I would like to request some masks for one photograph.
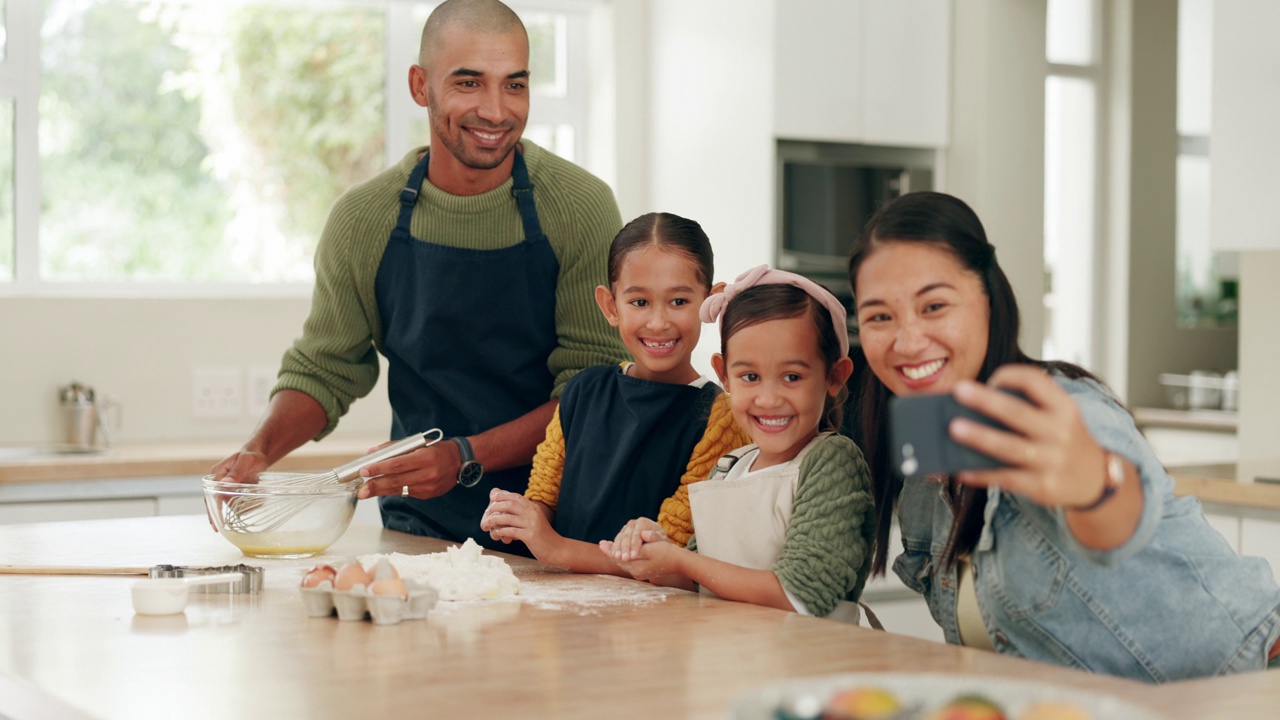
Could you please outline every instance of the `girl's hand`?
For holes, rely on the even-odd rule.
[[[965,380],[954,387],[954,395],[960,403],[1008,427],[1011,433],[958,417],[949,425],[949,434],[957,442],[1001,461],[1010,467],[996,469],[965,471],[955,475],[958,481],[974,486],[995,487],[1025,497],[1043,506],[1072,508],[1087,506],[1099,497],[1107,483],[1105,451],[1094,441],[1073,399],[1040,368],[1029,365],[1007,365],[996,370],[987,385]],[[1023,393],[1029,402],[1000,391],[996,387],[1014,389]]]
[[[615,539],[611,544],[611,557],[620,564],[626,561],[639,559],[641,546],[646,543],[659,542],[667,542],[668,538],[659,524],[649,518],[638,518],[630,521],[621,529]]]
[[[491,538],[508,544],[514,540],[522,541],[537,558],[542,560],[550,554],[556,541],[560,537],[551,526],[547,511],[539,504],[515,493],[495,488],[490,491],[490,503],[481,517],[480,528],[490,534]]]
[[[663,580],[674,575],[680,575],[679,563],[681,554],[690,552],[669,542],[659,528],[656,533],[652,530],[641,530],[640,534],[656,538],[640,545],[633,559],[621,560],[615,552],[616,542],[600,541],[601,550],[634,578],[638,580]]]

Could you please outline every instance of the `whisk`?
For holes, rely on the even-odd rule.
[[[403,439],[388,445],[326,472],[307,475],[291,476],[270,481],[272,486],[290,486],[324,484],[352,481],[357,477],[360,470],[369,465],[410,452],[417,449],[435,444],[443,438],[443,432],[437,427],[422,433],[410,435]]]
[[[237,496],[226,503],[220,512],[226,525],[236,532],[268,532],[280,527],[317,500],[333,498],[332,493],[306,493],[308,487],[331,485],[358,481],[360,470],[369,465],[437,443],[443,438],[443,432],[436,428],[425,432],[412,435],[323,473],[273,478],[264,475],[258,484],[244,488],[246,494]]]

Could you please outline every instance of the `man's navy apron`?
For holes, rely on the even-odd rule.
[[[554,380],[547,367],[548,356],[558,343],[555,321],[558,260],[541,229],[525,162],[517,149],[514,156],[512,194],[520,212],[525,241],[496,251],[452,247],[412,237],[409,224],[427,169],[429,153],[415,167],[402,194],[400,214],[378,269],[375,291],[384,331],[383,351],[389,361],[388,390],[393,413],[392,439],[438,427],[446,436],[472,436],[519,417],[549,400]],[[460,541],[470,536],[485,547],[528,554],[522,543],[502,544],[478,529],[492,486],[523,494],[532,468],[528,465],[503,470],[486,470],[482,481],[472,489],[456,485],[443,495],[429,500],[386,495],[379,499],[384,526],[390,529]]]

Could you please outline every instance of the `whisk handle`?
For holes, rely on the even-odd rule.
[[[339,482],[345,482],[355,478],[361,469],[371,464],[404,454],[439,441],[443,436],[443,432],[437,428],[422,433],[414,434],[363,456],[343,465],[336,467],[333,471]]]

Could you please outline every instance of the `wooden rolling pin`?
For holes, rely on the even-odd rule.
[[[145,576],[150,573],[150,567],[112,567],[90,566],[26,566],[0,565],[0,575],[140,575]]]

